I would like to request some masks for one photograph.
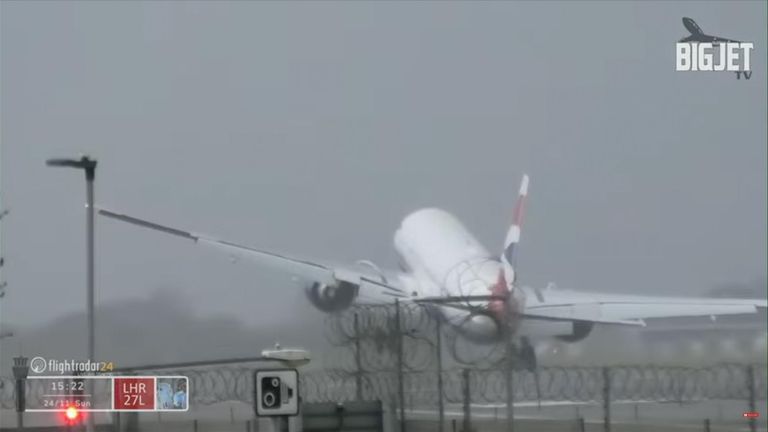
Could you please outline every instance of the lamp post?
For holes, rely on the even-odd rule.
[[[12,368],[16,386],[16,400],[17,422],[18,431],[23,429],[23,413],[25,409],[25,381],[28,375],[29,367],[28,358],[23,356],[13,358],[14,363]]]
[[[87,286],[86,303],[88,330],[88,361],[94,361],[95,357],[95,333],[94,310],[94,281],[95,277],[94,270],[94,189],[95,173],[97,161],[87,156],[83,156],[79,159],[48,159],[45,165],[53,167],[66,167],[80,169],[84,170],[86,183],[86,234],[87,256]],[[94,423],[93,416],[88,416],[86,431],[90,432],[94,432]]]

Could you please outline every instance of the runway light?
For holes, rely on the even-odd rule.
[[[66,409],[65,414],[66,418],[70,421],[74,421],[78,419],[79,415],[79,412],[77,408],[73,406],[70,406]]]

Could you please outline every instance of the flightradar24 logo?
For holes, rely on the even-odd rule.
[[[743,76],[747,80],[751,78],[751,52],[754,47],[753,42],[745,42],[707,34],[700,27],[692,18],[684,17],[681,22],[691,35],[682,38],[676,45],[676,70],[686,72],[695,71],[718,72],[727,71],[736,73],[737,80]]]

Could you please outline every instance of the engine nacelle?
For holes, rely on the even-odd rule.
[[[342,281],[338,281],[336,285],[328,285],[316,282],[308,286],[305,291],[308,298],[313,305],[323,312],[337,312],[350,307],[358,295],[358,285],[351,283]]]
[[[469,315],[461,319],[451,323],[458,332],[471,341],[477,344],[489,344],[499,342],[501,335],[498,321],[489,313],[483,312],[477,312]]]
[[[594,326],[594,322],[580,321],[576,321],[572,323],[572,333],[569,335],[560,335],[556,337],[563,341],[570,343],[577,342],[587,337],[591,332]]]

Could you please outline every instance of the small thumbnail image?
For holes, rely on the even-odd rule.
[[[156,391],[157,395],[157,409],[162,410],[187,410],[188,396],[187,378],[183,377],[174,377],[172,378],[158,378]]]

